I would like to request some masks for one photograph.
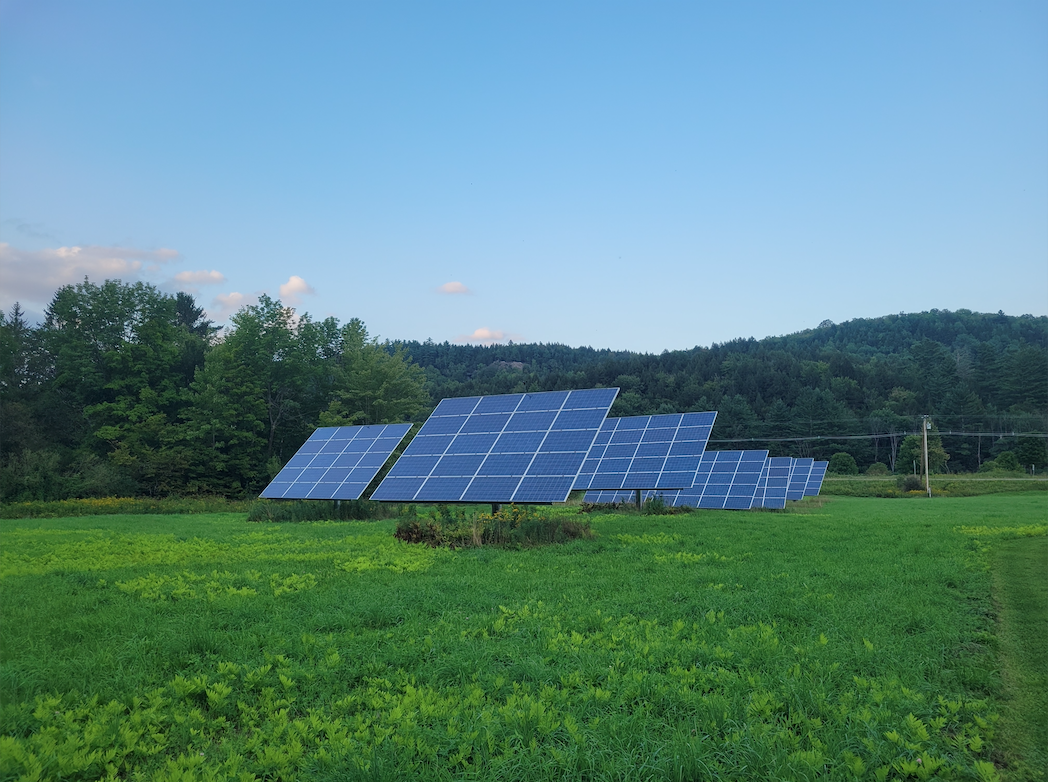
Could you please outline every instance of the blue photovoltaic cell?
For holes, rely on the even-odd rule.
[[[678,493],[674,505],[701,508],[734,509],[750,509],[768,453],[765,449],[742,451],[728,451],[706,452],[703,456],[696,473],[693,486]]]
[[[828,461],[814,461],[812,469],[805,488],[804,496],[816,496],[820,493],[821,487],[826,471],[828,465]]]
[[[467,502],[489,503],[520,502],[548,503],[565,501],[618,390],[613,388],[443,399],[373,494],[371,499],[388,501]]]
[[[813,459],[807,458],[793,459],[793,461],[787,493],[787,499],[791,501],[796,501],[802,499],[813,464]]]
[[[263,491],[260,496],[271,499],[358,499],[411,428],[411,424],[391,424],[318,428]]]
[[[581,468],[573,488],[579,490],[659,489],[683,489],[691,486],[715,420],[717,412],[704,412],[605,419]]]
[[[789,479],[793,461],[791,457],[773,457],[766,460],[754,498],[753,507],[776,508],[785,508]]]

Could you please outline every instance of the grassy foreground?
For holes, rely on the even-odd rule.
[[[0,521],[0,734],[0,779],[711,779],[997,779],[1012,750],[997,732],[1000,700],[990,563],[998,546],[1023,536],[1045,536],[1044,495],[1016,494],[913,502],[841,497],[810,503],[797,513],[700,512],[670,517],[589,514],[596,538],[542,549],[431,549],[395,541],[392,521],[274,525],[247,524],[244,514],[96,517]],[[1011,780],[1034,771],[1017,765]]]
[[[1001,746],[1013,761],[1019,776],[1044,779],[1048,764],[1048,538],[1038,537],[1005,541],[996,552],[994,593],[999,605],[1000,633],[1005,702],[1002,711]]]

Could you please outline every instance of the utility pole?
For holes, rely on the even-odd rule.
[[[923,460],[927,493],[929,498],[932,496],[930,481],[930,476],[928,462],[928,430],[932,427],[927,415],[922,416],[923,422],[922,430],[923,434]]]

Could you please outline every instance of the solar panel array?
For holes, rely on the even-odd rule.
[[[435,502],[548,503],[565,501],[619,389],[611,388],[443,399],[373,494],[373,500]]]
[[[643,503],[659,494],[668,505],[715,509],[784,508],[787,499],[794,500],[818,494],[827,463],[786,457],[768,457],[768,451],[763,450],[706,452],[703,456],[692,487],[682,490],[646,490],[641,493]],[[628,490],[587,491],[584,501],[592,503],[606,503],[635,502],[636,492]]]
[[[377,501],[554,503],[565,501],[572,489],[586,489],[585,502],[633,502],[639,490],[644,501],[660,495],[668,505],[726,509],[784,508],[786,501],[819,494],[828,462],[809,459],[771,458],[761,450],[704,452],[715,419],[716,412],[606,418],[618,388],[444,399],[371,497]],[[358,499],[410,429],[410,424],[318,428],[260,495],[272,499]]]
[[[350,500],[358,499],[408,432],[411,424],[319,427],[289,461],[259,496],[271,499],[327,499]]]
[[[573,486],[575,490],[658,489],[681,489],[691,486],[715,420],[716,412],[695,413],[609,418],[604,421]]]

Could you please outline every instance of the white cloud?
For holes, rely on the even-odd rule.
[[[486,327],[477,328],[471,335],[461,335],[454,340],[458,343],[473,342],[488,345],[511,341],[521,341],[520,336],[500,330],[493,330]]]
[[[225,276],[216,270],[207,271],[201,270],[199,271],[188,271],[180,272],[174,276],[174,281],[180,284],[185,291],[189,293],[194,293],[198,292],[198,286],[205,285],[219,284],[226,281]]]
[[[217,321],[224,321],[243,306],[257,303],[257,296],[250,296],[237,292],[232,292],[227,294],[218,294],[207,309],[209,317]]]
[[[301,294],[308,294],[312,295],[316,293],[315,289],[311,286],[302,278],[296,275],[292,275],[286,283],[279,286],[280,299],[285,306],[295,306],[301,304]]]
[[[444,294],[471,294],[472,292],[469,288],[460,282],[456,281],[452,281],[444,284],[437,288],[437,291]]]
[[[0,277],[3,281],[3,289],[0,295],[0,306],[6,309],[16,301],[22,302],[29,310],[35,306],[42,310],[51,300],[55,292],[64,285],[81,283],[86,276],[96,283],[108,279],[119,279],[125,282],[140,280],[144,271],[155,271],[163,264],[179,260],[181,254],[171,249],[146,250],[124,247],[78,246],[51,248],[33,251],[22,250],[0,242]]]

